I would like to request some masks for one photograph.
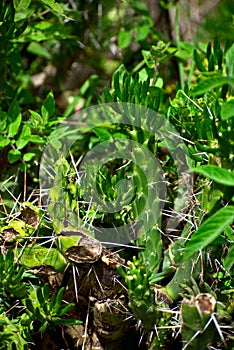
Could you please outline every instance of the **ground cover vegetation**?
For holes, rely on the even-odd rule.
[[[234,205],[234,133],[234,70],[233,13],[231,2],[220,2],[206,18],[199,34],[201,39],[188,42],[181,37],[182,22],[179,2],[159,1],[102,2],[7,0],[0,3],[0,170],[0,349],[183,349],[234,349]],[[68,125],[74,113],[78,113],[80,125],[87,126],[87,109],[96,116],[91,106],[102,106],[107,103],[114,119],[84,130],[74,143],[75,132]],[[94,149],[101,153],[114,140],[114,157],[87,171],[81,186],[79,169],[85,156]],[[161,173],[151,171],[152,164],[148,152],[156,157],[163,172],[163,182],[156,195],[149,190],[159,179]],[[171,139],[149,131],[149,127],[159,129],[163,123],[180,136]],[[157,6],[163,26],[160,31],[149,8],[154,2]],[[117,227],[123,227],[114,238],[99,235],[98,228],[112,231]],[[124,157],[133,141],[140,145],[129,161]],[[147,117],[145,124],[134,123],[137,115],[134,105]],[[179,172],[182,158],[174,154],[184,155],[187,170]],[[72,145],[64,156],[64,138]],[[143,218],[138,226],[127,225],[139,217]],[[106,203],[112,203],[112,210],[106,214],[104,210]],[[125,123],[116,122],[119,115],[126,115]],[[214,15],[218,23],[222,23],[220,32],[212,20]],[[153,218],[147,215],[146,206],[154,210]],[[166,195],[161,208],[159,199],[162,193]],[[104,113],[103,107],[97,107],[96,111]],[[169,16],[173,14],[173,29]],[[183,183],[190,185],[184,189]],[[130,178],[132,186],[127,185]]]

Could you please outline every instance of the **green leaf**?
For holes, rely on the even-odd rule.
[[[22,149],[27,145],[29,141],[29,136],[31,135],[31,131],[29,127],[30,126],[24,125],[20,134],[17,141],[16,142],[16,146],[18,150]]]
[[[11,141],[10,140],[5,138],[5,137],[0,136],[0,148],[3,148],[10,144]]]
[[[118,35],[118,45],[120,49],[123,49],[129,46],[131,42],[132,38],[132,34],[131,31],[121,30]]]
[[[77,325],[82,324],[82,321],[73,319],[60,319],[55,323],[62,325]]]
[[[31,300],[27,298],[26,298],[25,302],[27,310],[34,314],[34,307]]]
[[[41,115],[34,111],[29,109],[29,111],[32,117],[34,123],[39,124],[37,123],[42,123],[43,121],[42,117],[41,116]]]
[[[58,292],[56,297],[55,308],[55,312],[58,313],[61,307],[62,303],[63,295],[65,289],[63,286]]]
[[[173,56],[174,57],[177,51],[177,50],[178,49],[174,50],[171,52],[165,55],[157,61],[160,63],[163,63],[170,60]]]
[[[23,9],[26,10],[29,6],[31,2],[31,0],[14,0],[14,6],[17,11],[19,11]]]
[[[52,92],[49,92],[49,93],[46,98],[41,108],[41,112],[44,119],[46,121],[52,116],[55,110],[55,106],[54,97]]]
[[[56,243],[59,248],[62,252],[65,252],[66,250],[67,249],[77,244],[78,244],[79,241],[81,237],[82,236],[76,235],[72,236],[59,236],[57,241]]]
[[[49,307],[49,312],[52,313],[53,309],[55,306],[56,300],[56,296],[57,298],[56,294],[53,293],[51,299]]]
[[[28,21],[23,19],[24,20],[22,20],[16,24],[21,23],[23,24],[21,25],[20,25],[14,34],[15,39],[16,38],[20,36],[26,29],[28,25]],[[17,65],[19,65],[21,68],[21,57],[18,51],[16,51],[16,55],[19,56],[19,62],[18,60]]]
[[[29,141],[37,145],[43,145],[45,144],[45,140],[43,139],[44,138],[37,135],[31,135]]]
[[[21,152],[18,150],[10,150],[8,153],[8,160],[10,164],[11,162],[11,164],[19,160],[21,156]]]
[[[228,76],[234,78],[234,42],[231,47],[230,47],[226,53],[225,57],[226,59],[226,64],[228,71]]]
[[[19,127],[21,123],[22,118],[18,102],[14,101],[13,101],[9,108],[8,113],[8,115],[10,122],[8,134],[8,137],[12,138],[13,137],[17,134]]]
[[[149,68],[153,68],[155,64],[155,61],[152,56],[151,52],[146,50],[142,50],[142,55],[146,64]]]
[[[93,130],[94,134],[98,136],[99,138],[99,142],[103,142],[103,141],[112,139],[112,137],[108,130],[105,126],[101,126],[99,127],[95,127]]]
[[[43,293],[45,301],[49,300],[50,294],[50,288],[48,283],[45,283],[43,291]]]
[[[37,297],[41,307],[42,306],[45,304],[45,299],[44,299],[42,287],[39,287],[36,292],[37,293]]]
[[[8,113],[4,112],[0,109],[0,130],[3,131],[7,128],[7,120],[8,122],[7,118],[8,120],[7,114]]]
[[[140,41],[145,40],[148,36],[150,31],[150,27],[149,24],[145,24],[143,25],[139,25],[135,28],[136,32],[135,40],[138,41]]]
[[[22,254],[20,258],[20,263],[25,266],[30,267],[40,266],[44,264],[50,265],[51,266],[55,268],[55,270],[59,271],[63,271],[67,264],[66,260],[58,250],[54,248],[49,248],[51,249],[46,248],[36,245],[30,245],[32,246],[28,246],[23,250],[23,254],[21,250],[21,248],[18,252],[18,254]]]
[[[39,329],[39,332],[42,333],[44,333],[46,330],[48,325],[47,321],[46,323],[45,321]]]
[[[234,99],[230,100],[224,103],[221,108],[221,114],[220,112],[222,120],[226,120],[232,117],[234,117]]]
[[[21,235],[19,236],[24,237],[31,235],[33,233],[34,229],[34,227],[27,225],[26,224],[23,220],[12,220],[9,224],[0,228],[0,232],[2,232],[5,230],[15,231],[16,236],[17,235]],[[12,242],[15,239],[13,235],[12,236]]]
[[[23,159],[25,162],[30,162],[37,154],[37,152],[27,152],[29,153],[24,154]]]
[[[61,305],[57,312],[58,316],[60,316],[60,317],[64,315],[70,311],[75,305],[74,303],[69,303],[69,304],[61,308]]]
[[[202,95],[203,94],[215,88],[222,86],[226,84],[229,85],[234,86],[234,79],[232,78],[231,78],[220,76],[221,77],[207,78],[202,80],[191,90],[191,94],[194,96]]]
[[[37,56],[42,57],[48,60],[51,60],[51,55],[47,49],[44,46],[37,42],[31,42],[28,47],[27,50],[29,52]]]
[[[61,16],[62,15],[64,15],[64,13],[62,5],[57,2],[56,2],[53,0],[40,0],[41,3],[45,5],[45,6],[50,8],[54,13]]]
[[[234,244],[233,242],[230,246],[229,250],[226,257],[223,260],[223,265],[225,269],[225,270],[230,271],[234,264]]]
[[[190,240],[188,242],[185,247],[184,260],[188,259],[192,255],[205,247],[213,242],[226,228],[228,226],[232,224],[234,220],[234,206],[229,206],[222,208],[200,225],[199,229],[193,233]]]
[[[201,72],[206,72],[206,69],[203,64],[197,51],[198,50],[194,50],[194,59],[198,68]]]
[[[215,70],[215,67],[214,56],[212,53],[209,58],[208,65],[208,71],[210,72]]]
[[[234,173],[231,172],[226,169],[211,165],[206,165],[196,168],[193,169],[193,172],[201,174],[210,179],[220,184],[227,186],[234,186]]]

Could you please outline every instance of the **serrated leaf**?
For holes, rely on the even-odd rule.
[[[206,165],[196,168],[193,169],[193,172],[201,174],[206,177],[220,184],[227,186],[234,186],[234,173],[229,171],[226,169],[211,165]]]
[[[232,224],[234,220],[234,206],[227,206],[219,210],[205,221],[201,225],[198,230],[193,233],[190,240],[188,242],[185,247],[184,260],[188,259],[192,255],[205,247],[213,242],[226,228],[228,226]]]
[[[234,79],[232,78],[231,78],[220,76],[221,77],[207,78],[202,80],[191,90],[191,94],[194,96],[202,95],[203,94],[215,88],[220,87],[226,84],[231,86],[234,87]]]

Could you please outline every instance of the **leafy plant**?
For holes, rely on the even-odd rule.
[[[1,300],[9,299],[16,297],[21,298],[26,295],[26,284],[22,281],[23,279],[24,268],[21,266],[20,268],[14,261],[14,255],[13,251],[8,250],[6,255],[1,254],[0,257],[1,264],[0,269],[0,288]]]
[[[234,44],[230,41],[224,44],[215,39],[213,43],[195,45],[182,42],[179,37],[179,21],[175,23],[176,42],[164,42],[156,30],[145,4],[141,1],[132,1],[115,5],[109,1],[90,4],[61,1],[43,0],[38,2],[9,0],[0,3],[0,73],[0,126],[1,184],[0,241],[1,245],[0,264],[0,349],[27,349],[34,340],[35,334],[61,330],[70,325],[78,326],[82,323],[73,317],[73,308],[79,306],[67,301],[65,287],[50,284],[61,277],[65,286],[72,273],[76,299],[80,286],[76,285],[77,261],[68,257],[68,251],[87,250],[78,244],[85,235],[87,245],[97,243],[98,233],[89,231],[90,224],[100,228],[125,226],[140,216],[144,224],[122,230],[119,237],[114,237],[115,245],[125,237],[131,245],[120,253],[128,262],[126,267],[118,267],[118,272],[125,282],[118,281],[129,304],[125,311],[133,317],[133,326],[140,325],[149,349],[175,346],[189,349],[218,347],[233,348],[234,285],[233,281],[234,241],[233,227],[234,217],[233,128]],[[63,154],[67,149],[62,141],[65,136],[72,142],[77,136],[75,130],[70,130],[65,120],[78,108],[80,121],[86,126],[87,122],[80,108],[89,106],[95,102],[112,104],[113,113],[108,124],[99,125],[85,131],[72,146],[68,154]],[[185,200],[180,193],[180,180],[176,167],[182,160],[179,156],[174,160],[169,149],[179,150],[182,145],[165,136],[150,133],[146,126],[155,131],[164,123],[173,126],[187,146],[186,159],[188,167],[194,174],[193,193]],[[59,110],[59,100],[67,88],[62,80],[72,62],[66,63],[74,54],[73,63],[84,55],[86,65],[92,60],[95,71],[74,93],[72,104]],[[41,206],[40,198],[34,199],[34,190],[28,202],[24,202],[33,189],[37,191],[38,163],[45,145],[54,146],[48,156],[48,164],[53,173],[45,179],[51,185],[47,194],[49,219]],[[116,263],[98,241],[98,254],[91,267],[83,266],[85,272],[78,280],[85,284],[93,273],[100,288],[99,269],[103,269],[103,277]],[[100,158],[92,169],[87,165],[82,185],[76,167],[80,165],[80,159],[93,150],[100,154],[114,141],[114,147],[108,160],[100,167]],[[121,64],[113,75],[111,87],[99,90],[100,71],[105,71],[104,79],[119,63],[114,61],[114,50],[126,65]],[[45,77],[45,68],[56,72],[52,85],[32,86],[31,82],[39,72]],[[172,59],[179,74],[180,82],[169,81],[166,73]],[[163,182],[158,171],[154,172],[149,152],[157,159],[164,173]],[[166,232],[168,217],[173,216],[178,222],[177,230]],[[151,119],[152,125],[146,125],[149,109],[160,115],[159,121]],[[146,117],[141,122],[130,106],[137,105]],[[158,5],[166,10],[176,4],[160,1]],[[164,210],[159,206],[162,192],[166,192]],[[100,55],[108,48],[112,50],[113,58]],[[152,194],[149,190],[158,182],[161,190]],[[132,149],[130,163],[125,160],[126,149]],[[125,123],[117,123],[118,116],[123,110]],[[60,155],[54,165],[53,151]],[[140,147],[129,147],[137,143]],[[92,295],[87,303],[93,302]]]
[[[3,315],[0,316],[0,332],[1,338],[0,349],[14,350],[16,349],[23,350],[27,350],[28,348],[28,343],[26,339],[22,336],[23,331],[23,327],[21,327],[20,320],[15,320],[13,321],[9,320],[9,318],[3,314]]]
[[[224,238],[223,233],[226,229],[229,233],[230,225],[234,222],[232,201],[233,193],[229,188],[233,186],[232,175],[232,145],[233,141],[231,112],[227,111],[227,118],[220,118],[221,105],[225,103],[227,90],[231,93],[232,79],[223,75],[231,70],[223,62],[223,57],[228,56],[230,52],[224,54],[216,40],[214,44],[214,55],[211,51],[211,44],[208,44],[207,51],[208,66],[207,70],[200,60],[195,50],[195,59],[203,75],[212,71],[214,75],[219,76],[216,82],[214,78],[204,78],[193,89],[178,90],[176,97],[171,103],[171,107],[167,115],[169,119],[180,131],[183,136],[190,140],[194,140],[194,146],[190,146],[191,157],[194,161],[193,171],[200,174],[214,181],[208,187],[204,185],[203,194],[202,210],[210,217],[202,223],[202,216],[198,214],[199,208],[195,206],[192,210],[195,214],[196,219],[194,224],[186,224],[178,239],[171,242],[167,250],[162,251],[163,243],[163,237],[154,231],[154,235],[148,231],[144,245],[145,251],[141,253],[138,261],[135,257],[133,262],[129,262],[129,267],[125,273],[121,270],[128,286],[129,294],[129,305],[135,317],[142,320],[142,324],[147,328],[153,329],[153,324],[160,326],[160,320],[165,320],[157,304],[157,300],[154,301],[153,287],[160,281],[160,293],[165,293],[166,309],[170,309],[170,304],[182,297],[188,287],[193,285],[194,280],[199,281],[202,271],[202,266],[199,260],[198,251],[206,258],[207,249],[212,256],[217,252],[216,245],[226,245],[227,253],[222,260],[227,262],[229,251],[232,257],[232,242]],[[199,336],[197,324],[189,335],[185,335],[186,331],[182,327],[182,336],[187,342],[185,348],[195,348],[204,336],[204,349],[209,342],[216,342],[215,338],[219,332],[219,326],[215,326],[212,320],[211,313],[204,322],[204,335]],[[124,94],[120,91],[125,89],[125,84],[119,85],[115,83],[114,88],[119,99],[129,99],[129,86]],[[211,339],[205,335],[206,324],[209,318],[212,325],[206,329],[210,332]],[[228,206],[224,208],[220,205],[221,197]],[[218,310],[218,318],[222,324],[222,311]],[[203,158],[196,154],[196,150],[203,152]],[[194,130],[194,121],[197,126],[197,136]],[[184,320],[186,317],[185,305],[183,306]],[[148,315],[152,309],[153,319]],[[201,96],[196,101],[193,96]],[[213,202],[209,203],[209,198],[213,197]],[[206,279],[209,274],[210,268],[205,275]],[[200,281],[200,288],[205,288]],[[166,322],[170,325],[170,317]],[[229,122],[231,126],[223,125]],[[227,145],[225,140],[231,140]],[[188,315],[193,316],[189,310]],[[225,343],[224,337],[220,339]],[[198,225],[198,230],[193,229]],[[194,323],[190,319],[189,324]],[[193,336],[196,340],[193,343]],[[201,118],[205,119],[201,123]],[[218,259],[222,259],[220,254]],[[230,85],[229,89],[226,84]]]
[[[44,333],[48,327],[54,329],[59,325],[72,325],[81,324],[82,322],[78,320],[67,319],[62,317],[70,311],[74,306],[74,304],[70,303],[66,305],[62,305],[62,301],[63,295],[65,288],[60,289],[57,294],[53,294],[50,298],[50,289],[48,284],[43,285],[45,286],[31,289],[31,292],[25,302],[25,306],[27,307],[27,312],[29,315],[31,320],[35,322],[38,321],[41,325],[38,332]]]

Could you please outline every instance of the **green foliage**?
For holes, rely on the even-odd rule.
[[[216,166],[212,165],[203,165],[203,166],[196,168],[192,169],[195,173],[199,173],[219,184],[226,186],[234,186],[234,174],[231,172],[223,168],[220,168]]]
[[[229,206],[219,210],[199,226],[198,230],[194,232],[190,240],[186,246],[185,251],[184,257],[186,258],[190,257],[193,253],[197,252],[201,249],[205,248],[207,245],[212,243],[229,225],[233,223],[234,219],[234,210],[233,206]]]
[[[37,166],[41,153],[42,147],[47,143],[47,138],[54,129],[55,125],[67,117],[58,114],[55,104],[53,92],[44,91],[45,98],[33,95],[30,77],[42,69],[41,61],[38,57],[55,62],[59,60],[59,44],[65,41],[72,47],[80,46],[79,38],[72,33],[72,26],[79,16],[79,12],[71,11],[65,3],[60,3],[51,0],[37,2],[25,1],[12,1],[0,3],[1,40],[0,45],[1,78],[0,91],[1,95],[0,112],[0,123],[1,127],[0,142],[0,150],[6,150],[8,164],[14,164],[12,169],[19,168],[22,172],[26,170],[29,175],[36,181]],[[30,62],[26,56],[30,53],[36,59]],[[3,168],[3,180],[6,175],[7,169]],[[69,23],[64,25],[65,19]],[[28,65],[30,69],[24,69]]]
[[[17,297],[21,298],[25,296],[26,292],[26,284],[22,281],[23,279],[24,268],[21,266],[20,268],[14,261],[14,256],[13,252],[9,250],[5,256],[2,253],[0,256],[0,297],[2,301],[6,298],[10,298]]]
[[[46,284],[42,287],[40,287],[31,289],[31,292],[25,302],[25,305],[31,320],[32,319],[35,321],[39,321],[41,325],[38,332],[44,333],[47,328],[51,328],[55,329],[59,325],[69,325],[81,324],[82,322],[78,320],[66,319],[62,317],[71,310],[74,306],[74,304],[70,303],[66,305],[62,305],[62,301],[63,295],[65,289],[64,287],[59,290],[57,294],[53,294],[51,298],[50,293],[50,289],[48,284]]]
[[[148,330],[153,329],[153,327],[159,325],[160,321],[162,317],[162,309],[164,308],[168,309],[168,303],[170,303],[166,295],[161,290],[159,296],[159,289],[157,292],[158,294],[156,298],[152,288],[149,282],[150,278],[150,274],[147,270],[144,263],[143,259],[136,259],[136,257],[133,257],[133,261],[128,261],[128,269],[126,275],[121,267],[117,269],[125,278],[127,285],[129,293],[129,306],[133,312],[134,316],[137,319],[141,320],[143,327]],[[163,302],[163,297],[166,297],[165,302]],[[157,303],[156,299],[158,296],[159,302]],[[171,316],[167,317],[169,322],[170,317]]]
[[[148,39],[150,35],[156,34],[154,30],[154,24],[152,19],[148,12],[146,4],[140,1],[130,1],[127,7],[126,5],[126,10],[129,5],[135,10],[137,10],[137,14],[130,20],[126,21],[123,29],[122,27],[118,34],[118,45],[121,50],[123,50],[129,47],[129,45],[135,42],[142,42],[144,46],[144,42]]]
[[[234,193],[228,190],[228,186],[233,187],[232,170],[233,158],[232,160],[233,146],[231,99],[227,101],[228,96],[227,91],[231,95],[233,82],[229,75],[230,69],[224,62],[223,57],[228,57],[228,53],[221,50],[217,40],[214,44],[214,54],[210,43],[207,48],[207,62],[203,63],[197,51],[193,54],[198,67],[204,76],[192,89],[178,90],[175,98],[171,100],[171,107],[168,114],[170,120],[187,140],[194,141],[190,147],[191,157],[194,161],[194,171],[214,181],[208,186],[204,185],[202,210],[209,212],[209,216],[201,225],[202,217],[198,213],[199,207],[195,210],[197,214],[195,226],[199,226],[197,230],[188,222],[181,234],[179,239],[171,243],[168,249],[162,253],[163,239],[156,231],[147,234],[149,244],[144,244],[145,250],[139,259],[134,258],[126,272],[125,278],[129,293],[129,305],[135,317],[141,319],[143,326],[147,329],[153,329],[153,324],[160,325],[160,320],[164,319],[158,308],[156,300],[153,302],[153,292],[151,288],[160,281],[166,300],[170,300],[168,308],[172,300],[178,300],[184,293],[187,288],[193,284],[194,279],[198,281],[202,271],[202,266],[196,253],[200,250],[205,254],[207,249],[214,249],[210,256],[216,252],[215,246],[225,245],[227,250],[222,260],[226,267],[233,265],[229,254],[233,255],[233,235],[230,236],[230,241],[223,237],[223,232],[230,230],[230,225],[234,222],[233,209],[231,205],[221,209],[220,204],[221,197],[228,205]],[[211,322],[211,326],[205,331],[200,334],[195,334],[199,327],[196,319],[188,322],[184,305],[183,316],[186,324],[182,329],[182,337],[188,344],[188,348],[196,348],[198,343],[204,342],[204,349],[209,342],[216,342],[217,331],[209,313],[203,321],[198,315],[199,322],[203,322],[200,328],[205,328],[207,321]],[[130,95],[132,78],[127,78],[126,74],[122,79],[120,71],[115,78],[114,91],[116,95],[112,94],[112,98],[116,99],[131,101]],[[212,78],[206,77],[206,72],[212,72]],[[213,204],[209,206],[209,198],[213,198]],[[190,310],[187,317],[193,317]],[[227,294],[229,289],[228,284],[225,289]],[[190,343],[193,336],[197,339]],[[198,129],[194,131],[194,122]],[[227,280],[233,277],[228,274]],[[168,317],[167,326],[171,322]],[[190,333],[186,327],[191,327]],[[202,152],[203,156],[196,155]],[[220,163],[219,167],[213,164]],[[154,64],[152,59],[148,63],[152,61],[152,68]],[[106,94],[109,101],[111,97]],[[122,269],[120,274],[124,275]],[[210,273],[207,271],[206,276]]]
[[[21,350],[25,350],[29,349],[27,340],[22,336],[23,331],[23,327],[21,325],[20,320],[16,320],[12,321],[5,315],[3,313],[0,317],[0,336],[1,338],[0,349],[5,350],[13,350],[17,349]]]
[[[187,349],[194,350],[198,348],[203,349],[207,349],[207,347],[210,343],[214,344],[217,337],[217,331],[214,323],[211,317],[216,305],[216,300],[211,294],[206,293],[204,294],[199,294],[194,298],[189,299],[191,300],[184,299],[182,305],[182,316],[183,320],[182,331],[182,339],[186,344]],[[201,302],[205,302],[208,304],[204,307]]]
[[[75,306],[71,303],[64,304],[62,301],[65,288],[61,288],[58,292],[51,295],[50,287],[47,283],[41,287],[31,284],[33,283],[25,278],[31,275],[26,272],[26,267],[42,266],[45,262],[61,269],[57,260],[53,263],[45,247],[43,259],[41,253],[41,261],[34,261],[31,259],[26,260],[25,251],[20,260],[21,265],[15,263],[14,254],[13,250],[8,250],[6,255],[2,254],[0,256],[0,310],[2,314],[0,318],[0,332],[1,338],[0,349],[28,349],[28,342],[31,338],[31,334],[36,325],[40,324],[39,332],[44,333],[48,327],[50,329],[63,325],[76,325],[81,323],[81,321],[66,318],[67,313]],[[20,307],[18,312],[14,303],[17,301],[16,305]],[[32,255],[32,250],[28,247],[26,248]],[[42,246],[36,249],[43,249]],[[64,264],[63,269],[65,268],[66,264]]]
[[[120,66],[118,70],[114,73],[113,78],[113,90],[112,94],[107,88],[104,89],[105,99],[109,102],[121,101],[122,102],[127,102],[144,106],[152,109],[158,112],[160,105],[160,103],[163,97],[163,90],[150,81],[150,76],[143,82],[139,77],[137,73],[134,78],[127,72],[124,66]]]
[[[22,248],[18,249],[17,253],[19,257],[20,264],[29,268],[35,267],[37,266],[39,267],[45,264],[46,265],[53,267],[56,271],[64,271],[65,267],[67,266],[67,262],[64,257],[56,248],[52,248],[48,249],[49,248],[42,247],[36,244],[32,245],[28,244],[26,248],[22,251]]]
[[[108,227],[124,226],[143,212],[148,199],[157,214],[160,210],[158,195],[153,197],[147,189],[160,178],[158,172],[153,173],[148,150],[159,160],[168,186],[164,208],[159,218],[155,213],[153,225],[147,215],[142,215],[143,227],[151,227],[145,232],[121,232],[126,237],[139,248],[139,253],[129,261],[126,268],[118,268],[120,275],[124,278],[128,295],[129,309],[147,332],[156,331],[149,348],[167,347],[169,340],[176,338],[172,327],[179,328],[185,349],[207,348],[221,341],[226,348],[234,344],[230,334],[222,334],[222,326],[233,327],[234,299],[233,267],[234,255],[233,214],[234,186],[233,163],[234,146],[233,131],[234,44],[230,41],[224,44],[215,39],[214,43],[191,45],[177,39],[175,43],[162,41],[161,36],[154,28],[154,23],[143,1],[130,1],[116,7],[108,1],[99,3],[107,17],[101,21],[96,3],[86,10],[86,2],[72,5],[64,1],[45,0],[34,2],[27,0],[14,0],[0,3],[0,74],[0,117],[1,187],[0,240],[1,244],[0,265],[0,349],[28,349],[34,332],[43,333],[63,326],[81,324],[78,320],[70,319],[69,313],[75,305],[63,302],[65,291],[64,286],[53,294],[49,285],[31,271],[47,268],[56,273],[64,273],[72,265],[66,254],[67,249],[77,247],[82,234],[78,230],[81,222]],[[65,135],[73,139],[77,131],[71,130],[68,136],[66,123],[58,130],[58,123],[69,117],[80,102],[84,108],[96,101],[100,102],[125,102],[152,109],[173,125],[189,149],[189,164],[194,174],[194,192],[186,203],[189,210],[180,212],[177,198],[179,183],[176,166],[169,151],[163,154],[164,147],[170,147],[169,142],[149,133],[142,125],[134,126],[132,112],[126,108],[126,124],[102,125],[84,133],[72,147],[67,157],[61,157],[52,166],[55,176],[49,195],[50,223],[43,211],[28,201],[20,206],[20,195],[26,198],[38,181],[38,165],[43,147],[52,143],[59,152],[63,150],[62,140]],[[84,50],[83,40],[87,46],[86,52],[92,52],[92,63],[96,70],[76,91],[73,102],[62,111],[58,109],[59,93],[65,90],[60,72],[63,61],[65,66],[67,56],[80,55],[78,49]],[[82,188],[77,178],[76,163],[83,155],[94,149],[101,153],[114,139],[115,145],[112,159],[100,167],[99,161],[92,170],[88,169]],[[96,73],[104,65],[105,74],[112,64],[110,58],[100,58],[100,52],[110,48],[113,37],[126,63],[119,65],[112,78],[111,88],[104,87],[102,94],[98,85],[99,77]],[[57,76],[55,80],[58,87],[32,87],[30,79],[50,66],[56,67]],[[172,214],[173,205],[180,215],[177,231],[166,232],[167,216]],[[168,79],[166,73],[173,59],[181,79],[175,86]],[[131,153],[132,162],[127,163],[123,157],[130,141],[136,142],[143,146]],[[216,306],[205,311],[197,306],[201,299],[209,296]],[[160,1],[158,5],[165,10],[176,5],[171,2]],[[91,19],[82,20],[81,11],[88,11]],[[62,236],[65,231],[77,232],[76,236]],[[86,196],[99,204],[92,207]],[[113,211],[106,216],[105,209],[109,206]],[[87,235],[94,239],[94,233],[87,230]],[[93,47],[99,48],[93,56]],[[99,205],[104,209],[98,212]],[[23,210],[31,212],[24,215]]]
[[[233,9],[231,0],[225,0],[223,1],[219,1],[213,9],[207,13],[204,19],[203,26],[200,27],[198,32],[201,40],[205,40],[207,37],[207,34],[210,39],[220,38],[218,39],[223,42],[228,41],[232,41],[234,32],[233,23]]]

